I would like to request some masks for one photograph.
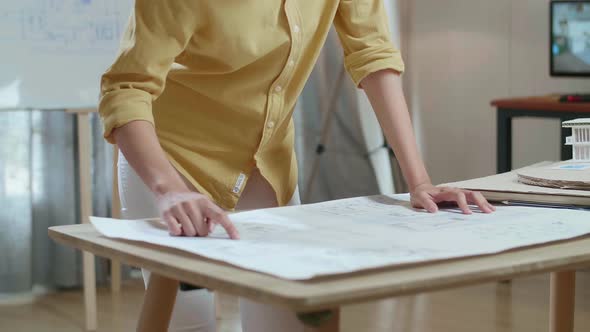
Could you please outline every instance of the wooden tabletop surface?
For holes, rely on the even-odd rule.
[[[91,224],[50,227],[49,232],[50,237],[65,245],[90,252],[100,256],[118,260],[132,266],[142,267],[162,275],[211,289],[221,290],[226,293],[268,303],[281,304],[301,312],[337,307],[341,305],[357,303],[396,296],[464,286],[479,283],[510,279],[515,277],[552,271],[566,270],[590,266],[590,237],[505,252],[500,254],[449,260],[417,265],[401,266],[302,281],[286,280],[260,273],[246,270],[177,250],[138,242],[109,239],[99,234]]]
[[[514,98],[496,99],[491,102],[491,105],[498,108],[503,108],[519,110],[552,111],[557,112],[586,112],[590,113],[590,103],[565,103],[559,102],[559,95],[547,95],[545,96],[526,97]]]

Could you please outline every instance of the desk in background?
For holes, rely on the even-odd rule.
[[[512,168],[512,119],[515,117],[536,117],[560,119],[561,122],[582,117],[590,117],[590,103],[563,103],[559,102],[559,95],[503,99],[493,100],[490,104],[497,108],[497,173],[509,172]],[[566,128],[561,128],[561,160],[567,160],[572,158],[572,151],[571,146],[565,146],[565,137],[570,135],[570,130]]]

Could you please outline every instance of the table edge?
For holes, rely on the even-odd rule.
[[[197,280],[194,273],[168,267],[169,272],[162,268],[162,264],[154,262],[143,264],[137,261],[142,259],[131,254],[82,240],[70,234],[60,232],[51,227],[48,231],[49,236],[56,241],[67,246],[75,247],[76,249],[90,252],[98,256],[109,258],[115,258],[126,264],[144,267],[168,277],[191,283],[199,283],[205,287],[214,289],[223,288],[225,293],[252,298],[258,301],[280,304],[302,312],[367,301],[425,292],[448,289],[544,273],[590,266],[590,251],[586,254],[573,256],[568,258],[553,259],[543,262],[544,266],[535,268],[531,263],[493,269],[493,273],[488,270],[480,270],[462,275],[467,280],[460,280],[454,275],[438,278],[436,284],[423,284],[426,282],[415,279],[413,284],[387,291],[379,290],[384,286],[376,285],[356,292],[354,296],[340,293],[319,295],[308,295],[305,289],[310,284],[303,281],[287,280],[235,267],[240,270],[266,276],[287,283],[291,286],[300,286],[301,293],[297,295],[288,292],[274,291],[267,289],[258,289],[250,285],[236,285],[229,282],[204,276]],[[454,263],[473,263],[468,260],[494,256],[511,255],[515,252],[509,251],[491,255],[471,257]],[[395,271],[378,271],[377,274],[398,273],[399,269]],[[429,267],[423,265],[409,268],[416,269]],[[530,250],[525,248],[517,251],[521,253]],[[122,241],[120,240],[103,237],[110,241]],[[570,244],[578,240],[563,241]],[[438,262],[431,265],[440,265],[446,262]],[[78,242],[76,247],[69,240]],[[329,279],[327,283],[333,282]]]

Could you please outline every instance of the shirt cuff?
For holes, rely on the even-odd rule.
[[[403,60],[400,52],[392,47],[372,47],[350,54],[345,58],[344,63],[345,67],[354,83],[358,87],[363,79],[372,73],[386,69],[391,69],[402,74],[405,68]]]
[[[99,105],[99,111],[103,124],[103,136],[109,143],[114,144],[116,143],[112,133],[113,130],[126,124],[132,121],[140,120],[147,121],[154,125],[154,119],[151,104],[152,96],[147,92],[135,89],[119,89],[104,94]]]

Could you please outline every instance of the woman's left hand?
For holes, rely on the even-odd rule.
[[[485,213],[490,213],[495,211],[495,207],[488,202],[481,193],[457,188],[445,187],[436,187],[429,183],[427,184],[423,184],[418,186],[411,191],[411,202],[413,207],[418,208],[424,208],[429,212],[434,213],[438,211],[438,207],[437,204],[449,202],[456,203],[464,214],[471,214],[472,212],[468,204],[473,204],[479,207],[479,209]]]

